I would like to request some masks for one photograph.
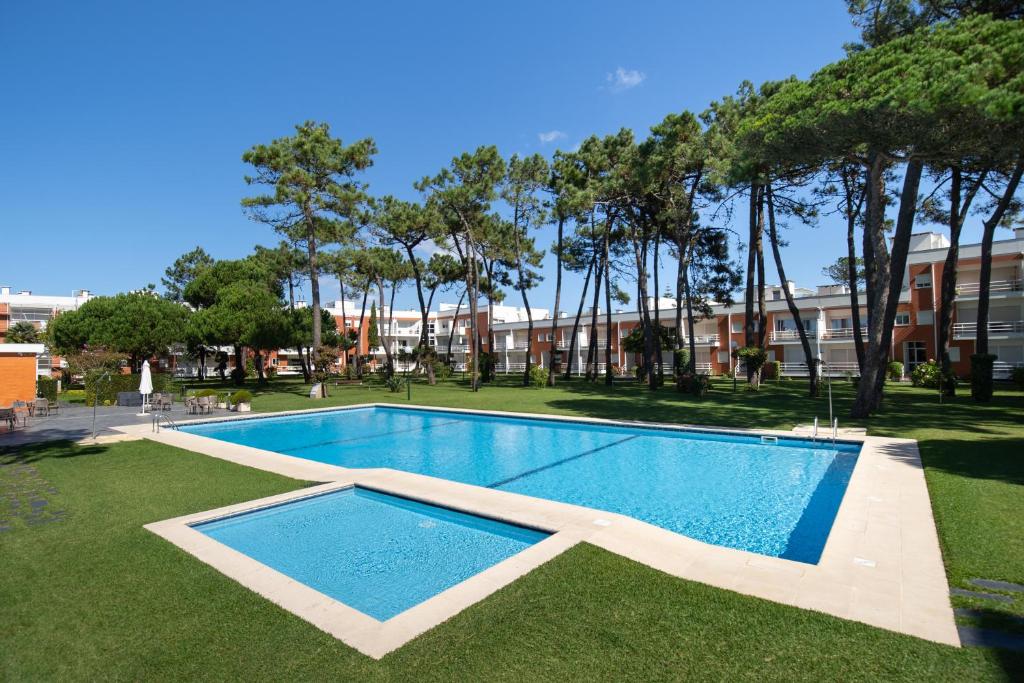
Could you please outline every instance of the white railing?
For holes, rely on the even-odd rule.
[[[708,335],[695,335],[693,338],[695,344],[700,345],[708,344],[711,345],[718,345],[720,341],[720,334],[710,334]],[[689,339],[687,336],[684,340],[684,345],[689,345]]]
[[[696,363],[695,365],[697,373],[710,373],[712,370],[712,364],[709,362],[705,363]]]
[[[494,351],[511,351],[526,350],[528,346],[527,342],[523,342],[505,343],[500,341],[496,341]]]
[[[1024,291],[1024,280],[1018,279],[990,281],[990,292],[1013,292]],[[980,291],[980,283],[976,282],[966,282],[958,284],[956,290],[957,294],[961,296],[968,295],[977,295]]]
[[[800,336],[798,330],[773,330],[771,334],[771,339],[773,342],[796,341],[800,341]],[[809,336],[813,336],[814,332],[812,331],[806,331]]]
[[[823,363],[820,367],[820,373],[822,376],[829,375],[834,377],[848,374],[859,375],[859,365],[855,362],[833,362],[831,363]],[[809,374],[807,365],[802,362],[783,362],[781,365],[782,374],[790,376],[806,376]]]
[[[524,362],[511,362],[507,364],[503,363],[496,363],[495,368],[496,372],[508,373],[513,372],[521,372],[525,371],[526,365]]]
[[[1006,380],[1011,378],[1014,368],[1020,368],[1024,367],[1024,363],[1019,362],[1015,363],[997,361],[993,363],[993,378],[996,379]]]
[[[989,335],[999,335],[1024,334],[1024,321],[996,321],[989,322],[987,327]],[[953,333],[954,339],[963,339],[976,337],[977,331],[977,323],[955,323],[953,327]]]
[[[854,328],[850,327],[848,328],[827,328],[823,330],[820,338],[823,340],[850,340],[854,338]],[[867,335],[867,327],[862,326],[861,329],[862,335]]]

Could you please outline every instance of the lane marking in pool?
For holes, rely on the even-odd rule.
[[[617,441],[597,447],[593,449],[577,454],[568,457],[545,465],[530,469],[516,475],[488,485],[487,488],[496,488],[531,475],[547,470],[578,459],[613,447],[622,444],[640,437],[642,435],[632,435]]]

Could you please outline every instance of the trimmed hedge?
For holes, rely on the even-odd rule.
[[[970,358],[971,364],[971,390],[972,398],[977,402],[989,402],[993,394],[993,366],[998,356],[991,354],[972,354]]]
[[[85,377],[85,393],[86,405],[93,406],[98,397],[100,405],[112,405],[116,404],[118,392],[138,391],[141,379],[141,374],[112,374],[100,381],[101,373],[91,373]],[[152,373],[153,392],[161,393],[167,390],[173,390],[172,381],[172,376],[166,373]]]
[[[37,378],[37,397],[44,398],[51,402],[56,402],[58,397],[57,388],[57,380],[50,377],[41,376]]]

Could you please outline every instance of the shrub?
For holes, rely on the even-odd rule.
[[[269,379],[273,379],[278,375],[278,371],[277,367],[273,365],[270,365],[265,368],[264,374],[266,379],[271,380]]]
[[[85,403],[86,399],[86,393],[84,389],[72,389],[64,392],[62,396],[65,401],[69,403]]]
[[[530,370],[530,382],[533,387],[538,388],[543,388],[547,385],[548,369],[538,366],[532,366]]]
[[[955,387],[957,380],[956,376],[951,372],[943,376],[940,364],[933,360],[927,361],[929,362],[918,365],[911,374],[911,379],[914,386],[932,389],[938,389],[940,385],[940,379],[943,386],[948,387]]]
[[[698,374],[694,375],[688,373],[681,376],[677,384],[679,391],[692,394],[699,398],[707,394],[712,388],[712,384],[709,376],[705,374]]]
[[[684,372],[689,365],[690,357],[689,349],[686,348],[675,349],[673,353],[676,372],[680,374]]]
[[[485,383],[492,381],[495,378],[497,358],[495,354],[488,352],[480,353],[478,368],[479,366],[480,377],[481,381]]]
[[[1011,378],[1015,385],[1019,388],[1024,389],[1024,366],[1018,366],[1013,368]]]
[[[251,403],[253,398],[252,393],[244,389],[237,391],[231,395],[230,400],[233,405],[244,403]]]
[[[86,374],[85,381],[85,388],[86,404],[92,406],[98,397],[100,405],[111,405],[116,404],[118,392],[138,391],[142,375],[136,374],[113,374],[103,378],[103,370],[95,370]],[[172,384],[172,377],[166,373],[152,373],[153,392],[162,393]]]
[[[742,347],[738,351],[738,357],[743,360],[752,373],[752,379],[749,385],[748,389],[752,391],[757,391],[760,380],[760,374],[762,369],[768,358],[767,350],[756,346]]]
[[[57,394],[57,380],[50,377],[41,376],[37,378],[37,396],[48,400],[51,402],[56,402],[58,397]]]
[[[773,361],[768,361],[764,366],[767,370],[765,378],[768,379],[772,379],[779,381],[782,376],[782,365],[781,361],[775,360]]]
[[[218,397],[219,393],[213,389],[203,389],[196,392],[194,396],[198,398],[207,397]]]
[[[397,393],[401,391],[406,381],[401,377],[397,375],[392,376],[387,378],[384,381],[385,386],[393,393]]]
[[[452,377],[453,372],[451,366],[446,363],[440,361],[436,361],[433,363],[435,378],[438,380],[446,380]]]
[[[889,380],[895,381],[899,381],[903,378],[904,367],[903,363],[899,361],[890,361],[887,366],[887,376]]]

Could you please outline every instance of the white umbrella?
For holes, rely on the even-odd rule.
[[[143,362],[139,391],[142,396],[142,412],[138,415],[144,415],[147,411],[149,401],[148,400],[149,395],[153,392],[152,376],[148,360]]]

